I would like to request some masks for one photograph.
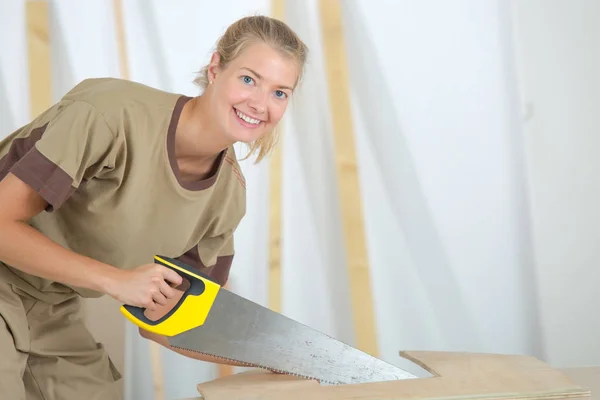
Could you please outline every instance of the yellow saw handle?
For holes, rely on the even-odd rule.
[[[185,279],[190,280],[190,285],[178,302],[166,315],[155,321],[148,318],[144,314],[145,308],[128,305],[121,305],[120,310],[128,320],[147,331],[166,336],[172,336],[203,325],[218,293],[220,286],[188,265],[172,258],[161,256],[154,256],[154,262],[172,269],[177,272]]]

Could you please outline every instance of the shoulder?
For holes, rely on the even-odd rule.
[[[115,78],[90,78],[82,81],[77,84],[62,97],[61,101],[85,103],[94,108],[109,124],[116,126],[120,124],[122,118],[142,114],[155,117],[162,115],[169,118],[178,101],[182,98],[181,94],[164,91],[138,82]]]
[[[114,108],[132,106],[136,104],[151,104],[168,106],[181,95],[176,93],[169,92],[155,88],[149,86],[138,82],[115,78],[90,78],[82,81],[77,84],[62,97],[65,100],[71,100],[85,102],[90,104],[102,111],[110,110]]]

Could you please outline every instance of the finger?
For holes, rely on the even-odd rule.
[[[168,299],[175,297],[175,289],[172,288],[166,281],[162,281],[159,285],[160,292]]]
[[[165,296],[159,291],[153,293],[152,298],[157,305],[159,306],[163,306],[167,304],[168,302]]]
[[[143,302],[145,303],[141,306],[147,310],[152,311],[156,311],[157,307],[156,303],[153,301],[146,301],[148,302]]]
[[[182,279],[183,279],[179,274],[171,269],[164,267],[162,269],[162,275],[164,279],[178,286],[182,283]]]

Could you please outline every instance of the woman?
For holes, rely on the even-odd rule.
[[[80,308],[80,298],[108,294],[120,302],[157,311],[177,295],[173,287],[183,282],[179,274],[151,262],[155,253],[179,259],[201,269],[220,284],[226,283],[234,252],[233,234],[245,212],[245,183],[232,145],[237,142],[247,143],[259,162],[275,144],[274,129],[286,110],[288,101],[301,77],[308,49],[284,23],[267,17],[258,16],[241,19],[229,27],[217,45],[209,65],[203,68],[196,81],[204,91],[196,98],[165,92],[132,82],[108,78],[88,79],[77,85],[56,104],[0,142],[0,353],[0,386],[2,395],[14,399],[118,399],[114,382],[121,378],[101,345],[97,343],[76,315]],[[160,338],[144,333],[145,337],[161,342]]]

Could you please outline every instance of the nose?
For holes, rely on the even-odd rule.
[[[255,112],[263,114],[266,110],[266,95],[267,94],[262,91],[256,91],[249,99],[248,103],[249,107],[253,109]]]

